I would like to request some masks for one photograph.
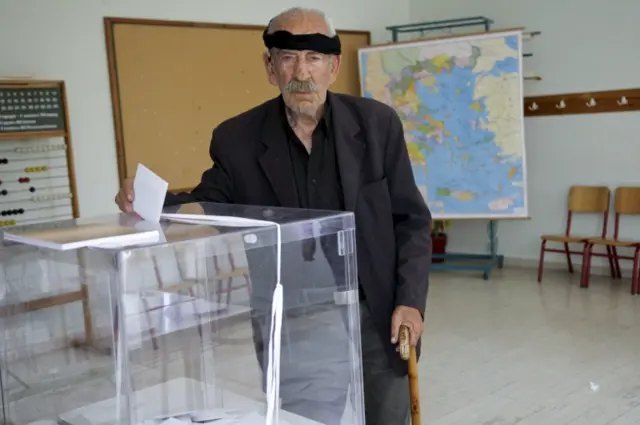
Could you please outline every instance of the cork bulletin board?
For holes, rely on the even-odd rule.
[[[236,25],[115,18],[104,18],[120,180],[134,176],[137,164],[141,162],[168,181],[170,191],[189,190],[199,183],[202,172],[212,165],[208,154],[212,129],[224,120],[278,95],[277,89],[268,83],[262,61],[263,45],[262,38],[263,26]],[[370,45],[370,32],[338,30],[343,46],[343,56],[340,74],[332,91],[360,95],[357,49]]]

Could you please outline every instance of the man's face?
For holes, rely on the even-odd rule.
[[[325,102],[329,86],[336,80],[340,63],[340,57],[335,55],[328,55],[310,51],[283,50],[273,49],[270,55],[266,53],[264,59],[270,83],[279,87],[286,105],[294,111],[302,115],[315,116],[318,110]],[[289,23],[285,22],[280,29],[289,31],[293,34],[326,33],[327,29],[323,20],[317,21],[300,19]]]

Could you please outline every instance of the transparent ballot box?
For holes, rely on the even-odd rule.
[[[179,424],[190,423],[222,425],[276,424],[285,425],[339,424],[364,425],[360,332],[360,319],[355,250],[354,216],[350,213],[195,203],[166,209],[159,223],[145,222],[135,215],[121,214],[88,220],[73,220],[4,229],[0,257],[0,390],[2,407],[0,424],[22,425]]]

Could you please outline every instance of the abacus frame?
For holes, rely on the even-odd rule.
[[[68,172],[69,184],[72,197],[71,201],[73,217],[78,219],[80,215],[77,193],[77,187],[73,154],[72,140],[69,119],[68,106],[65,82],[57,80],[7,79],[0,79],[0,89],[7,88],[56,88],[60,90],[62,107],[64,118],[64,130],[58,131],[44,131],[12,132],[0,133],[0,143],[4,140],[27,140],[51,138],[58,137],[63,138],[66,146],[66,156]]]

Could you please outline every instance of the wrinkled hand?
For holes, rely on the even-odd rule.
[[[392,315],[391,326],[391,343],[396,344],[398,343],[400,328],[403,325],[409,329],[410,337],[410,346],[416,346],[424,328],[422,316],[419,310],[411,307],[403,306],[397,306]]]
[[[124,180],[122,187],[119,191],[114,200],[117,205],[122,212],[129,213],[133,212],[133,206],[132,204],[134,199],[133,180],[132,178],[128,178]]]

